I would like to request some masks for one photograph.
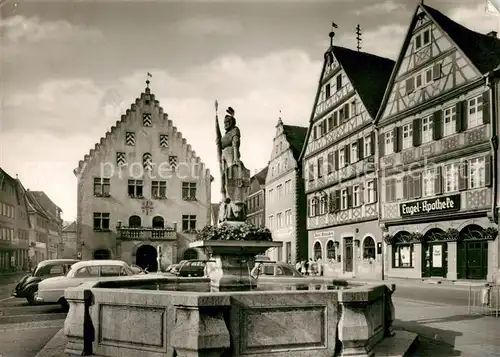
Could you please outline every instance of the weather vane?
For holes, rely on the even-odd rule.
[[[338,25],[336,23],[332,22],[332,31],[329,33],[330,41],[330,46],[333,46],[333,38],[335,35],[335,31],[334,33],[333,29],[338,28]]]
[[[356,32],[357,38],[356,36],[357,43],[357,47],[358,53],[361,49],[361,45],[362,39],[361,37],[362,33],[360,25],[358,24],[356,28]]]
[[[149,88],[150,81],[149,78],[152,78],[152,74],[149,72],[147,72],[147,81],[146,79],[147,88]]]

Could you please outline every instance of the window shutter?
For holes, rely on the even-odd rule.
[[[340,194],[340,190],[336,190],[335,193],[335,208],[337,213],[340,209],[341,205],[340,199],[341,200]]]
[[[485,92],[484,92],[482,96],[483,101],[482,106],[483,124],[487,124],[490,123],[490,92],[489,90]]]
[[[437,63],[435,64],[434,64],[432,72],[433,72],[433,80],[437,80],[437,79],[441,78],[442,71],[442,67],[441,63]]]
[[[334,169],[334,154],[333,152],[329,152],[327,156],[327,170],[328,174],[332,173]]]
[[[396,152],[400,152],[402,149],[402,128],[398,126],[394,130],[394,146],[395,144],[394,151]]]
[[[443,193],[442,186],[443,181],[442,172],[442,167],[440,166],[436,167],[436,168],[434,180],[434,184],[435,194],[438,195]]]
[[[348,166],[348,165],[350,162],[350,146],[351,145],[347,144],[344,149],[345,165],[343,166]]]
[[[414,119],[413,122],[413,146],[417,147],[421,145],[421,139],[422,123],[421,119]]]
[[[467,128],[467,112],[466,103],[465,101],[461,101],[456,104],[456,131],[459,132],[465,131]]]
[[[465,162],[460,163],[458,175],[459,174],[458,180],[459,180],[458,184],[459,188],[460,191],[465,190],[467,189],[468,169],[468,164],[465,160]]]
[[[433,140],[437,140],[441,139],[443,135],[442,117],[442,110],[438,110],[433,113]]]
[[[414,77],[409,77],[411,78],[406,79],[406,94],[408,94],[414,91]]]
[[[487,187],[491,186],[492,182],[492,169],[491,171],[492,165],[492,156],[490,155],[486,155],[484,159],[485,159],[485,186]]]
[[[337,149],[334,153],[335,157],[334,164],[335,162],[335,170],[339,170],[339,152]]]
[[[413,190],[414,198],[420,198],[422,195],[422,177],[421,173],[419,173],[415,175],[413,179]]]
[[[378,182],[376,178],[373,182],[374,184],[374,203],[378,201],[378,191],[377,182]]]
[[[349,103],[346,103],[344,106],[344,117],[346,120],[350,118],[349,105]]]
[[[316,140],[317,138],[317,126],[314,126],[313,129],[313,140]]]
[[[404,176],[402,180],[403,182],[403,199],[405,200],[409,199],[409,178],[408,176]]]
[[[347,209],[352,208],[352,199],[353,187],[351,186],[349,187],[347,187]]]
[[[308,217],[312,217],[311,212],[312,214],[311,209],[311,204],[312,200],[309,200],[307,203],[307,213]]]
[[[385,200],[386,202],[390,202],[392,201],[391,196],[392,186],[391,188],[392,183],[392,179],[386,179],[385,182]]]
[[[335,204],[335,192],[333,191],[329,193],[329,212],[332,213],[336,211]]]
[[[358,160],[362,160],[364,157],[364,140],[363,138],[359,138],[357,143],[358,155]]]
[[[375,131],[372,131],[370,135],[370,151],[370,155],[374,155],[375,153],[375,142],[376,140]]]
[[[361,183],[359,186],[359,204],[362,205],[364,204],[365,199],[364,194],[365,196],[365,190],[363,185]]]
[[[379,139],[378,143],[379,153],[379,157],[383,157],[385,154],[385,136],[383,132],[381,135],[380,133],[378,137]]]

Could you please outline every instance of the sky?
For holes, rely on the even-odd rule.
[[[0,166],[12,176],[18,175],[26,188],[44,191],[63,211],[63,218],[68,221],[76,218],[76,200],[77,180],[73,173],[74,168],[144,90],[147,72],[152,74],[150,87],[166,113],[216,177],[212,187],[212,200],[217,201],[219,184],[214,127],[214,100],[218,99],[220,108],[233,107],[242,135],[242,160],[252,173],[265,167],[270,159],[275,128],[280,114],[285,125],[308,126],[332,21],[337,24],[335,44],[356,49],[355,27],[359,24],[362,30],[362,50],[396,60],[418,1],[408,0],[252,1],[140,1],[100,0],[28,1],[0,0]],[[485,0],[427,0],[426,4],[436,8],[462,24],[479,32],[500,31],[499,18],[485,12]]]

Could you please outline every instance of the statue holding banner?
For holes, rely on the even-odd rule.
[[[216,100],[215,104],[216,114],[216,139],[221,180],[221,196],[222,198],[219,210],[219,223],[231,221],[244,222],[246,219],[246,202],[249,194],[250,180],[250,171],[246,168],[241,160],[240,149],[241,136],[239,128],[236,125],[235,112],[233,108],[228,107],[224,120],[225,136],[221,135],[218,119],[218,104]]]

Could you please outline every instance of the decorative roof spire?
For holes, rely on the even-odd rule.
[[[146,83],[148,90],[149,88],[150,81],[149,78],[152,78],[152,75],[149,71],[147,74],[147,78]]]
[[[330,42],[330,47],[334,46],[333,45],[333,39],[335,35],[335,32],[333,30],[336,28],[338,28],[338,25],[336,23],[332,22],[332,29],[330,33],[329,32]]]
[[[356,28],[356,33],[357,47],[358,53],[361,49],[361,45],[362,39],[361,37],[362,33],[360,25],[358,24]]]
[[[281,114],[282,116],[282,113],[280,109],[279,112],[279,117],[278,122],[276,126],[276,127],[282,125],[283,125]]]

